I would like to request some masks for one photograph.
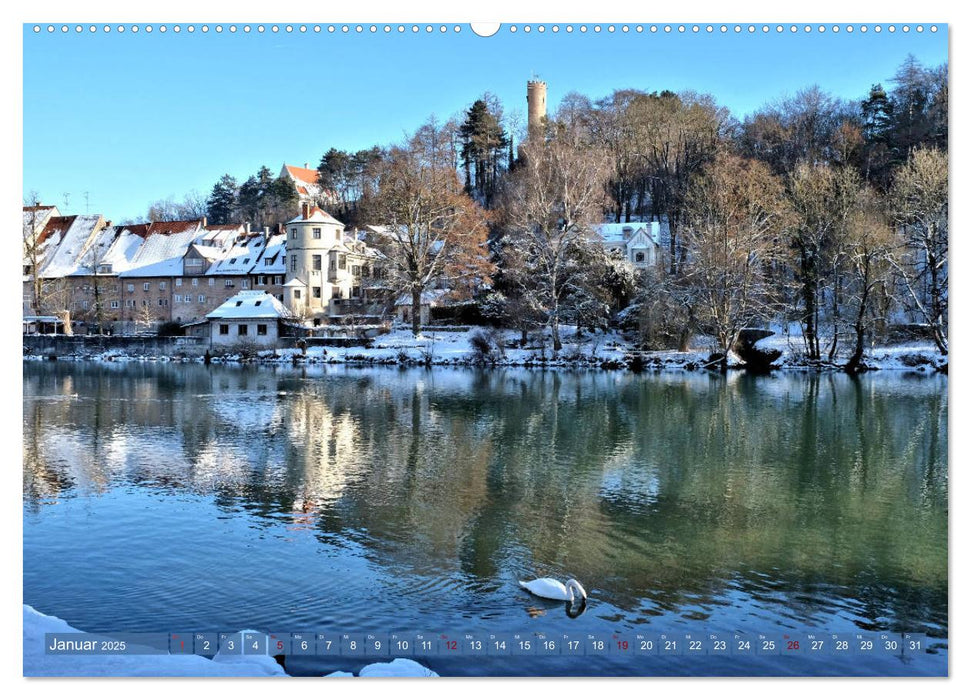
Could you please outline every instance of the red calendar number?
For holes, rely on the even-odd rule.
[[[457,650],[457,641],[451,640],[453,641],[448,641],[446,642],[446,646],[447,650]]]
[[[797,640],[791,640],[787,642],[787,650],[799,650],[799,641]]]

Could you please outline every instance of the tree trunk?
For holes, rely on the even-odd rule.
[[[412,292],[412,331],[414,336],[417,337],[420,333],[421,303],[422,289],[413,287]]]

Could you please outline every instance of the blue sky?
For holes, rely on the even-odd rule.
[[[64,207],[64,192],[70,193],[68,213],[84,213],[86,191],[89,211],[116,221],[142,215],[151,201],[195,190],[205,194],[226,171],[242,180],[264,163],[276,172],[284,162],[314,167],[327,147],[354,149],[396,141],[433,114],[444,119],[461,111],[486,90],[500,97],[508,112],[525,112],[525,82],[534,73],[548,82],[551,109],[571,90],[597,98],[619,88],[708,91],[740,118],[765,103],[814,83],[842,98],[859,99],[875,81],[886,83],[909,52],[928,66],[947,61],[947,31],[943,24],[938,32],[824,33],[712,33],[574,33],[501,32],[489,38],[476,37],[464,25],[462,33],[319,33],[165,32],[33,33],[31,24],[24,26],[24,193],[36,190],[44,201]]]

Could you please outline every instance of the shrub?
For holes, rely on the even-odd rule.
[[[491,329],[487,330],[480,330],[471,335],[469,340],[472,351],[472,361],[479,364],[493,364],[504,357],[504,340],[500,331],[496,329]]]

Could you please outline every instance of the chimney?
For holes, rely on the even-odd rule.
[[[207,218],[208,217],[204,216],[201,219],[201,228],[205,229],[207,226]]]
[[[245,232],[248,236],[251,232],[251,223],[246,221],[245,226]]]
[[[267,224],[263,228],[263,243],[264,249],[268,244],[270,236],[270,228]]]
[[[310,169],[310,165],[309,162],[305,162],[304,165],[304,169]]]
[[[311,206],[309,202],[301,202],[302,212],[302,218],[305,220],[309,219],[310,215],[310,208]]]

